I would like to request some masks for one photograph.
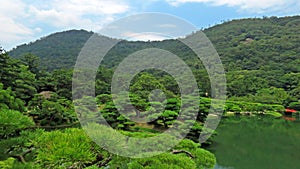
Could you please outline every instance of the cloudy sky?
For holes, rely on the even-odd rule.
[[[0,44],[5,50],[9,50],[18,45],[32,41],[55,32],[73,29],[83,29],[95,31],[110,23],[123,17],[145,12],[158,12],[170,14],[177,16],[186,20],[193,24],[200,29],[214,25],[223,21],[240,18],[271,16],[277,16],[300,15],[300,0],[143,0],[53,0],[1,0],[0,13]]]

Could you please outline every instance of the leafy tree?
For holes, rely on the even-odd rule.
[[[265,103],[272,104],[279,104],[283,105],[285,100],[288,98],[288,93],[282,89],[276,88],[272,87],[274,88],[264,89],[259,90],[255,96],[255,102]]]
[[[51,35],[29,44],[20,46],[9,53],[15,57],[21,58],[21,60],[12,58],[0,47],[0,151],[0,168],[26,167],[30,168],[66,168],[101,167],[110,161],[109,168],[177,168],[212,168],[215,162],[213,155],[198,147],[190,141],[184,141],[175,149],[156,157],[144,159],[128,159],[115,156],[110,157],[100,149],[94,147],[90,140],[84,136],[80,129],[60,130],[49,132],[35,130],[22,132],[20,131],[34,126],[33,120],[40,127],[71,126],[78,123],[71,99],[73,68],[78,53],[85,42],[93,33],[73,30]],[[204,30],[216,48],[227,72],[228,96],[230,100],[226,102],[225,110],[236,112],[247,111],[271,114],[284,111],[284,106],[299,110],[300,86],[299,32],[299,16],[278,18],[272,17],[233,20]],[[187,138],[198,142],[199,134],[204,130],[203,123],[209,112],[212,100],[208,98],[200,98],[198,117],[195,124],[190,119],[195,108],[186,109],[183,118],[176,121],[181,107],[180,90],[174,78],[162,71],[147,70],[135,76],[130,87],[130,99],[120,96],[117,101],[123,106],[115,107],[110,95],[110,84],[114,69],[125,57],[137,51],[147,48],[158,48],[169,51],[177,55],[189,65],[197,80],[201,96],[207,97],[211,95],[209,78],[204,66],[192,50],[178,40],[167,40],[160,42],[137,42],[123,41],[117,44],[107,55],[102,62],[106,65],[100,67],[96,75],[95,86],[98,106],[93,104],[93,98],[84,98],[74,101],[80,116],[88,115],[86,123],[90,120],[101,124],[104,119],[100,117],[100,111],[104,118],[113,128],[126,131],[121,132],[134,137],[151,137],[156,134],[141,132],[132,132],[134,123],[128,118],[145,118],[158,127],[166,129],[178,124],[184,131],[188,125],[193,125]],[[158,89],[163,91],[168,98],[156,97],[158,93],[152,92]],[[126,114],[120,114],[117,108],[123,110]],[[50,97],[42,96],[46,92],[50,93]],[[133,111],[129,105],[134,106],[138,111]],[[54,72],[45,72],[40,69],[50,70]],[[28,106],[28,111],[25,110],[24,103]],[[17,159],[15,164],[10,157]],[[106,136],[113,136],[108,131]],[[140,146],[135,143],[129,146]],[[212,109],[220,109],[218,105]],[[116,145],[115,149],[123,149]],[[197,32],[189,36],[196,36]],[[41,66],[37,65],[40,59]],[[167,165],[163,163],[174,163]],[[91,78],[87,75],[86,79]],[[83,141],[82,145],[78,144]]]
[[[97,70],[95,86],[95,91],[96,95],[107,94],[109,94],[111,86],[110,86],[113,73],[113,71],[112,70],[102,66],[100,66],[98,70]]]
[[[30,165],[28,163],[33,162],[34,159],[36,154],[36,149],[34,146],[34,141],[38,139],[38,137],[42,135],[44,131],[45,130],[39,129],[36,130],[24,130],[20,131],[20,133],[14,137],[10,137],[10,138],[4,140],[0,140],[0,160],[5,159],[12,157],[16,159],[16,161],[14,165],[20,166],[19,165],[22,165],[17,163],[18,162],[23,164],[27,163],[28,165],[28,167],[25,166],[27,165],[23,165],[18,168],[37,168],[35,167],[29,167]]]
[[[36,82],[37,86],[37,89],[38,93],[45,91],[55,91],[56,85],[57,84],[56,81],[50,72],[40,71],[40,73],[39,77]]]
[[[226,104],[225,110],[228,111],[238,113],[240,113],[242,109],[237,105],[229,102],[229,103]]]
[[[0,68],[1,66],[0,75],[0,81],[5,87],[6,88],[10,86],[12,86],[13,82],[13,79],[11,79],[15,76],[12,65],[14,64],[14,60],[9,57],[7,53],[2,53],[2,49],[0,55]]]
[[[35,84],[35,75],[28,71],[28,67],[24,66],[21,65],[18,73],[19,77],[15,81],[14,89],[16,93],[17,97],[27,102],[32,98],[34,97],[34,96],[37,92]]]
[[[73,72],[74,71],[65,69],[61,69],[59,70],[55,70],[52,74],[52,79],[54,80],[53,85],[54,83],[54,92],[56,92],[59,96],[64,97],[71,100],[72,98],[72,80]]]
[[[194,157],[193,159],[196,164],[197,168],[196,166],[197,169],[208,168],[212,168],[214,167],[216,163],[216,159],[214,155],[208,151],[204,149],[200,148],[200,144],[187,139],[183,139],[179,144],[175,146],[175,149],[180,150],[185,150],[191,153]]]
[[[5,90],[3,89],[3,85],[4,84],[0,83],[0,109],[8,109],[17,110],[23,112],[25,110],[24,103],[21,99],[17,98],[15,98],[15,92],[14,94],[10,88],[9,88]]]
[[[156,116],[158,115],[154,114],[151,116],[149,116],[153,118],[151,119],[156,119],[150,122],[151,123],[152,123],[156,125],[161,125],[166,128],[169,128],[176,120],[178,116],[178,112],[175,112],[170,110],[166,110],[162,112],[158,117],[157,119]]]
[[[166,108],[164,109],[174,111],[176,112],[179,112],[180,111],[181,103],[180,105],[180,100],[177,98],[169,98],[171,99],[167,99]]]
[[[160,102],[150,102],[151,107],[148,107],[146,111],[142,112],[140,115],[140,117],[145,118],[148,122],[150,124],[154,124],[158,125],[157,122],[158,119],[161,115],[164,110],[164,105]]]
[[[29,111],[28,110],[28,115],[32,117],[37,125],[44,126],[68,125],[74,124],[77,122],[77,118],[72,104],[71,101],[55,96],[55,93],[51,93],[51,97],[49,98],[48,99],[41,95],[35,95],[35,96],[29,103],[28,107]]]
[[[22,60],[26,66],[27,65],[28,66],[28,70],[34,74],[39,75],[39,59],[41,59],[37,56],[31,53],[26,53],[28,54],[24,54],[21,58],[21,62]]]
[[[23,65],[20,61],[9,57],[6,52],[5,54],[0,54],[0,65],[1,69],[0,74],[0,82],[3,83],[4,88],[12,87],[10,88],[14,91],[15,91],[17,97],[27,102],[31,99],[36,92],[35,83],[35,75],[29,71],[27,66]]]
[[[104,104],[112,101],[112,99],[111,95],[107,94],[103,94],[99,95],[96,97],[97,103],[98,104]]]
[[[101,114],[102,116],[106,121],[109,124],[114,128],[119,129],[123,129],[128,130],[130,126],[132,126],[136,123],[131,122],[128,118],[129,117],[125,117],[119,113],[117,108],[115,106],[113,102],[110,102],[106,103],[103,109],[102,111],[101,109]],[[103,118],[98,122],[102,123]]]
[[[134,79],[130,88],[131,95],[132,94],[133,94],[137,95],[140,99],[147,100],[151,92],[154,90],[160,89],[160,90],[165,92],[167,91],[165,87],[160,83],[158,79],[157,79],[152,75],[148,73],[143,73],[135,79]]]
[[[199,122],[195,122],[190,131],[186,137],[186,138],[191,140],[195,142],[199,142],[199,137],[201,133],[203,130],[203,124]]]
[[[300,100],[300,86],[297,87],[290,92],[290,95],[297,100]]]
[[[275,17],[254,18],[233,20],[208,28],[203,31],[213,43],[218,52],[227,72],[228,92],[228,96],[242,97],[249,95],[254,95],[261,89],[274,87],[278,88],[282,88],[289,93],[299,86],[299,49],[297,45],[299,42],[299,30],[296,25],[299,23],[299,16],[283,17],[279,18]],[[207,93],[210,95],[210,85],[208,75],[203,65],[192,50],[178,40],[168,40],[160,42],[137,42],[123,41],[117,44],[113,49],[109,51],[103,62],[107,69],[103,66],[99,68],[96,79],[96,94],[108,94],[112,72],[123,59],[134,52],[147,48],[160,48],[171,52],[177,55],[189,65],[196,76],[202,97]],[[73,30],[53,34],[32,43],[22,45],[11,51],[9,54],[15,57],[19,58],[23,55],[30,52],[40,57],[42,68],[47,67],[47,70],[54,70],[64,68],[68,69],[73,67],[77,56],[81,48],[86,41],[93,33],[82,30]],[[166,94],[179,94],[179,90],[175,80],[169,75],[160,71],[147,70],[134,79],[143,78],[143,73],[151,74],[153,82],[154,88],[163,86],[167,89]],[[145,100],[150,90],[146,84],[135,85],[134,92],[140,91],[138,95],[143,96]],[[2,78],[1,82],[4,84],[5,88],[9,87],[12,81]],[[1,77],[11,77],[12,71],[5,71],[5,76],[0,73]],[[145,88],[148,92],[140,92],[141,87]],[[9,55],[2,51],[2,58]],[[67,91],[58,92],[56,89],[55,91],[64,95]],[[6,63],[0,65],[5,70]],[[198,32],[194,32],[191,36],[196,36]],[[132,88],[137,81],[133,80]],[[70,94],[64,96],[70,99]],[[10,64],[15,61],[9,60]]]
[[[34,126],[34,123],[31,118],[28,117],[17,111],[13,110],[1,109],[0,112],[0,127],[1,125],[0,132],[0,139],[7,138],[15,135],[23,129]]]
[[[197,115],[197,120],[201,122],[204,122],[205,119],[209,113],[210,108],[211,104],[211,99],[205,98],[201,98],[200,101],[199,108],[198,117]]]

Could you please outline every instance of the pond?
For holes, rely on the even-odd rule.
[[[244,116],[239,117],[234,117],[224,118],[217,129],[218,135],[213,138],[213,144],[208,149],[216,155],[218,164],[215,169],[290,169],[300,169],[300,121],[290,121],[283,119],[274,119],[273,117],[263,116],[250,117]]]

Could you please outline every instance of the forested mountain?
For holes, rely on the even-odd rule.
[[[233,70],[254,70],[258,69],[267,70],[283,70],[286,72],[300,72],[299,62],[300,40],[299,34],[300,32],[300,16],[296,16],[294,17],[288,17],[280,18],[274,17],[259,19],[248,19],[236,20],[212,27],[204,31],[215,46],[220,56],[228,71]]]
[[[260,92],[274,93],[278,89],[282,89],[290,94],[293,98],[288,99],[288,102],[300,99],[298,95],[300,92],[299,84],[300,72],[300,16],[295,16],[291,17],[270,17],[246,19],[235,20],[223,23],[204,30],[203,31],[214,45],[218,52],[224,65],[227,74],[228,90],[228,96],[240,100],[246,100],[268,102],[269,99],[254,97]],[[72,30],[53,34],[26,45],[22,45],[9,52],[9,55],[18,58],[27,53],[32,53],[40,58],[40,68],[52,71],[61,68],[72,68],[74,65],[79,52],[82,46],[93,33],[82,30]],[[108,53],[103,62],[109,68],[114,68],[120,61],[131,53],[145,48],[154,47],[165,49],[183,58],[193,69],[198,81],[203,81],[200,85],[204,92],[209,92],[209,86],[207,74],[202,65],[195,61],[194,53],[185,46],[179,40],[166,40],[161,42],[134,42],[122,41],[117,45]],[[261,90],[266,88],[270,91]]]
[[[178,40],[170,40],[150,42],[136,42],[122,41],[110,50],[103,60],[103,64],[98,69],[95,81],[95,90],[96,98],[84,96],[76,90],[72,91],[72,79],[74,71],[72,69],[79,51],[93,33],[82,30],[71,30],[50,35],[28,44],[22,45],[7,53],[0,46],[0,168],[176,168],[185,168],[189,169],[204,168],[213,168],[216,163],[215,156],[203,148],[212,143],[211,138],[200,146],[198,137],[203,130],[213,135],[216,133],[203,126],[211,106],[216,110],[220,109],[219,105],[211,105],[211,98],[209,77],[202,63],[188,47]],[[278,17],[235,20],[203,30],[216,48],[225,67],[227,80],[227,100],[224,107],[224,113],[233,114],[265,115],[272,118],[281,117],[286,108],[292,108],[300,112],[300,16],[282,18]],[[199,86],[201,98],[191,95],[185,98],[189,107],[181,115],[182,101],[178,84],[173,77],[165,72],[151,69],[141,72],[132,79],[129,89],[129,99],[119,96],[119,100],[128,116],[121,114],[111,95],[111,81],[114,70],[125,57],[134,52],[151,47],[155,47],[167,50],[179,56],[190,66]],[[185,125],[191,125],[186,137],[175,147],[158,156],[142,159],[132,159],[113,154],[102,147],[97,146],[81,127],[78,118],[87,117],[88,129],[95,135],[103,134],[105,138],[116,138],[111,129],[102,125],[104,120],[113,128],[124,135],[139,138],[146,138],[156,136],[177,125],[183,131],[187,129]],[[112,141],[106,142],[122,152],[125,147],[131,147],[135,149],[144,148],[145,144],[120,144],[120,140],[128,143],[132,139],[123,139],[118,137],[116,142]],[[149,152],[157,153],[157,145],[163,143],[172,144],[173,138],[162,137],[164,139],[150,144]],[[166,97],[158,101],[152,99],[154,89],[159,89],[164,92]],[[148,119],[144,124],[132,121],[135,117]],[[199,98],[199,107],[194,110],[190,103]],[[187,120],[194,111],[197,116],[195,122]],[[81,81],[73,80],[85,86],[78,86],[90,90]],[[132,104],[137,110],[128,109]],[[179,121],[177,117],[184,115]]]
[[[203,30],[203,31],[212,42],[216,48],[227,70],[245,70],[268,69],[276,70],[281,69],[287,72],[296,72],[300,71],[299,64],[299,50],[300,16],[278,18],[276,17],[234,20]],[[49,71],[58,68],[72,68],[80,50],[84,44],[93,33],[82,30],[71,30],[53,34],[30,43],[21,45],[9,52],[9,56],[20,58],[25,53],[32,53],[40,57],[42,62],[40,66],[46,66]],[[117,47],[116,52],[120,58],[131,52],[130,51],[151,46],[156,46],[165,47],[169,49],[176,49],[177,45],[173,40],[166,40],[166,41],[149,44],[142,42],[128,42]],[[116,60],[111,60],[109,66]],[[126,49],[119,52],[120,48]],[[184,55],[191,54],[186,52]]]
[[[31,53],[35,55],[40,57],[40,69],[53,70],[63,68],[68,68],[72,67],[75,62],[77,56],[85,42],[86,42],[93,33],[92,32],[88,32],[84,30],[71,30],[66,32],[56,33],[52,34],[46,37],[42,37],[41,39],[35,41],[28,44],[24,44],[16,47],[16,48],[9,52],[10,56],[18,58],[22,57],[25,53]]]

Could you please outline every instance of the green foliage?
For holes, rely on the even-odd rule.
[[[22,163],[32,161],[35,157],[36,150],[34,147],[34,143],[38,138],[39,136],[43,134],[44,130],[38,129],[36,130],[22,130],[16,137],[12,137],[7,139],[4,139],[0,141],[0,160],[2,160],[11,157],[22,157],[23,159]],[[18,161],[20,160],[19,158]]]
[[[16,134],[23,129],[34,126],[34,123],[31,118],[28,117],[17,111],[13,110],[1,109],[0,112],[0,138],[6,138],[12,136]]]
[[[103,155],[102,159],[98,159],[102,161],[106,153],[98,154],[101,150],[101,149],[97,147],[89,137],[87,137],[84,131],[80,129],[72,128],[74,129],[67,129],[63,131],[58,131],[46,132],[42,135],[36,141],[37,155],[36,159],[41,167],[52,168],[67,168],[72,166],[74,168],[82,168],[96,160],[97,161],[98,155]]]
[[[35,82],[35,75],[29,71],[28,72],[28,67],[23,65],[20,65],[20,67],[18,71],[17,72],[19,77],[15,81],[14,90],[16,94],[17,97],[23,100],[28,101],[34,96],[37,92],[34,82]]]
[[[187,156],[170,154],[168,153],[164,153],[166,154],[161,154],[161,155],[149,158],[145,158],[134,160],[128,164],[128,168],[131,169],[155,169],[159,168],[185,169],[195,169],[196,167],[195,163],[188,157]]]
[[[145,168],[153,169],[158,168],[172,168],[192,169],[192,168],[196,169],[213,168],[216,163],[216,159],[213,154],[205,150],[200,148],[200,144],[195,143],[190,140],[184,139],[179,144],[174,147],[174,150],[152,157],[135,159],[131,159],[123,157],[116,156],[108,165],[109,167],[114,168],[130,168],[134,169]],[[179,153],[173,153],[177,151]]]
[[[102,116],[106,121],[109,124],[114,128],[119,129],[128,130],[131,125],[132,127],[135,123],[130,121],[129,119],[120,114],[118,110],[115,106],[113,102],[109,102],[107,103],[106,103],[103,109],[102,111],[101,109],[101,114]],[[101,119],[100,123],[102,123],[102,120],[104,119]]]
[[[292,109],[294,109],[300,111],[300,102],[293,102],[291,103],[290,103],[288,107]]]
[[[95,168],[108,157],[108,153],[96,146],[84,133],[81,129],[58,130],[47,132],[40,130],[23,130],[34,126],[34,122],[40,127],[71,126],[78,123],[72,102],[72,85],[73,67],[79,52],[86,41],[93,33],[82,30],[78,31],[73,30],[60,33],[56,33],[26,45],[22,45],[13,50],[9,54],[22,60],[12,58],[0,48],[0,161],[0,168],[82,168],[86,167]],[[299,16],[278,18],[277,17],[234,20],[203,30],[218,51],[227,73],[228,100],[225,106],[225,112],[242,112],[265,113],[279,118],[284,110],[284,106],[299,110],[300,86],[299,30]],[[180,91],[177,83],[173,77],[165,72],[150,69],[142,72],[135,76],[130,86],[129,99],[121,96],[116,101],[123,106],[115,107],[110,94],[111,82],[113,71],[124,58],[137,51],[147,48],[158,48],[169,51],[177,55],[189,65],[197,81],[201,96],[210,97],[211,93],[209,77],[204,66],[196,56],[194,52],[178,40],[168,40],[153,42],[138,42],[122,41],[111,49],[103,60],[103,65],[97,71],[95,82],[96,100],[91,97],[81,97],[82,93],[74,91],[74,95],[80,98],[74,102],[79,116],[85,124],[91,121],[98,123],[88,126],[94,138],[101,134],[119,141],[127,141],[112,134],[112,130],[98,124],[106,120],[113,128],[127,131],[120,131],[123,135],[139,138],[153,137],[159,135],[153,131],[142,129],[133,131],[135,123],[128,118],[144,118],[152,122],[145,125],[164,130],[177,125],[184,131],[188,125],[192,126],[187,138],[197,142],[200,134],[204,129],[203,124],[211,107],[211,99],[204,97],[200,98],[197,121],[194,125],[192,120],[184,120],[192,117],[195,108],[191,107],[183,112],[184,116],[180,120],[176,120],[181,109]],[[171,151],[151,158],[137,159],[131,159],[114,156],[108,166],[112,168],[212,168],[216,162],[213,155],[189,140],[183,140],[175,149],[191,152],[193,159],[185,153],[175,154]],[[150,145],[150,150],[160,151],[160,143],[164,140],[168,140],[170,145],[174,141],[172,137],[166,136],[157,141],[141,143],[132,142],[127,146],[142,149]],[[104,147],[111,146],[117,151],[125,148],[115,142],[107,142],[106,138],[101,138]],[[155,89],[163,90],[164,94],[152,93]],[[24,158],[14,162],[10,157]],[[118,109],[124,111],[125,115],[120,114]],[[24,102],[29,110],[25,111]],[[136,110],[132,110],[130,105],[134,106]],[[218,105],[211,110],[219,109]],[[78,82],[80,86],[84,82]],[[49,93],[49,97],[44,94]]]
[[[0,168],[3,169],[13,169],[13,164],[15,160],[14,158],[8,158],[8,159],[4,161],[0,161]]]
[[[50,72],[40,71],[39,74],[39,76],[36,82],[37,86],[37,88],[38,92],[49,91],[55,91],[55,82],[56,84],[55,80]]]
[[[52,82],[54,85],[54,92],[55,92],[60,96],[71,100],[72,98],[72,80],[73,72],[70,68],[69,70],[63,69],[59,69],[61,70],[56,70],[52,73],[52,77],[53,81]]]
[[[225,110],[228,111],[235,112],[236,113],[240,113],[242,109],[237,105],[235,104],[233,104],[229,102],[229,103],[226,104]]]
[[[152,75],[148,73],[144,72],[146,73],[141,73],[141,75],[136,77],[133,81],[131,86],[130,88],[130,92],[133,94],[137,95],[137,96],[139,99],[148,100],[148,98],[150,94],[153,90],[155,90],[159,89],[163,91],[166,91],[166,88],[160,83],[158,79],[157,79]]]
[[[199,137],[201,133],[203,130],[203,124],[199,122],[195,122],[194,124],[187,135],[186,138],[194,141],[195,142],[199,142]]]
[[[211,100],[210,98],[202,97],[200,99],[199,108],[199,112],[197,114],[197,121],[204,123],[204,122],[206,118],[209,113],[211,106]]]
[[[23,163],[19,162],[15,162],[13,165],[13,169],[28,169],[39,168],[39,166],[32,162]]]
[[[195,157],[195,159],[194,160],[196,164],[198,169],[203,169],[212,168],[214,167],[216,163],[216,159],[214,155],[208,151],[203,149],[197,149],[193,151],[192,151]]]
[[[74,30],[70,30],[65,32],[53,34],[47,37],[44,37],[32,43],[20,45],[14,50],[8,53],[13,57],[20,58],[26,53],[32,53],[32,54],[40,57],[40,68],[46,68],[46,70],[52,70],[64,68],[71,68],[75,63],[75,58],[77,58],[78,54],[85,43],[93,33],[82,30],[78,31]]]
[[[32,73],[37,75],[38,73],[39,75],[39,68],[38,70],[39,64],[39,60],[40,58],[38,56],[34,55],[31,53],[26,53],[28,54],[24,54],[21,58],[21,62],[22,60],[25,64],[26,65],[28,66],[28,70],[32,72]]]
[[[196,143],[190,140],[184,139],[179,144],[175,146],[175,149],[180,150],[185,150],[191,153],[194,157],[193,159],[196,164],[197,168],[198,169],[202,168],[205,169],[209,168],[213,168],[216,163],[216,159],[214,155],[208,151],[201,148],[199,143]]]
[[[100,66],[97,72],[96,76],[95,87],[95,91],[96,95],[106,94],[110,93],[110,86],[113,73],[113,71],[112,70],[102,66]]]
[[[278,117],[276,118],[281,117],[284,116],[280,113],[271,111],[267,111],[266,114],[269,115],[273,116],[274,117]]]
[[[180,110],[181,104],[179,99],[177,98],[169,98],[171,99],[167,99],[167,101],[165,109],[167,110],[176,111],[174,112],[179,112]]]
[[[150,124],[154,124],[157,126],[162,126],[166,128],[167,128],[171,127],[176,120],[177,119],[180,108],[180,104],[178,99],[174,98],[171,98],[162,103],[160,102],[150,102],[151,107],[144,113],[146,116],[146,117]],[[166,104],[165,107],[164,109],[164,104]]]
[[[96,100],[97,104],[101,105],[102,104],[108,103],[108,102],[112,101],[112,99],[111,95],[107,94],[100,94],[102,95],[98,95],[96,98]]]
[[[164,111],[158,119],[158,123],[162,123],[164,126],[164,127],[168,128],[169,126],[173,124],[173,122],[177,119],[178,113],[173,111],[167,110],[165,111]]]
[[[29,102],[27,114],[33,118],[35,122],[38,126],[52,126],[68,124],[72,124],[78,121],[75,113],[74,108],[70,100],[60,98],[54,93],[50,93],[51,97],[48,99],[41,95],[35,95],[35,97]]]
[[[28,70],[28,67],[21,63],[21,61],[19,60],[14,59],[10,57],[5,53],[4,54],[0,54],[0,65],[1,69],[0,74],[0,83],[4,84],[3,85],[3,88],[8,88],[10,87],[15,93],[17,98],[19,98],[27,102],[30,98],[32,98],[35,93],[37,92],[35,86],[35,75]]]
[[[256,92],[257,91],[268,86],[266,79],[259,77],[255,76],[255,74],[251,71],[234,71],[227,73],[226,77],[227,79],[227,89],[229,93],[229,96],[244,96],[248,94],[255,94]]]
[[[4,84],[0,83],[0,109],[8,109],[17,110],[23,112],[25,110],[24,103],[21,99],[15,98],[15,93],[12,92],[10,88],[9,88],[5,90],[3,89],[3,85]]]
[[[203,31],[213,43],[217,50],[221,58],[223,64],[227,72],[227,77],[228,97],[233,96],[245,101],[258,102],[267,102],[267,100],[273,104],[283,104],[286,106],[291,102],[299,100],[299,83],[300,70],[298,65],[300,63],[298,43],[299,43],[299,29],[292,25],[298,25],[299,20],[299,16],[291,17],[270,17],[235,20],[216,25]],[[177,55],[187,63],[191,68],[197,80],[201,96],[210,95],[210,84],[208,75],[202,63],[190,49],[178,40],[167,40],[160,42],[137,42],[123,41],[119,43],[110,50],[102,62],[104,66],[100,67],[97,74],[95,83],[96,95],[105,94],[109,94],[111,77],[116,66],[127,56],[137,51],[147,48],[160,48],[171,52]],[[39,56],[41,61],[41,67],[48,70],[67,69],[73,67],[80,49],[92,33],[82,30],[73,30],[50,35],[27,45],[22,45],[11,51],[9,54],[20,59],[26,53],[28,54],[26,63],[31,71],[34,66],[34,55]],[[147,101],[149,92],[154,88],[163,90],[169,96],[180,94],[178,86],[174,78],[162,71],[147,70],[137,76],[132,82],[131,91],[136,93],[140,97]],[[70,73],[58,71],[54,77],[53,90],[60,95],[69,99],[71,98],[71,77]],[[5,60],[0,66],[4,68],[5,72],[1,77],[11,77],[13,74],[11,68],[6,69],[5,65],[13,65],[18,68],[16,60],[7,59],[7,54],[2,54],[2,59]],[[282,89],[287,93],[276,97],[270,97],[271,92],[275,95],[280,91],[273,89]],[[2,78],[1,81],[6,88],[12,86],[12,82]],[[288,94],[288,100],[281,103],[286,96]],[[23,97],[26,95],[22,94],[19,96]],[[189,36],[195,36],[196,33]],[[108,69],[104,67],[113,68]]]
[[[226,105],[225,106],[227,111],[230,111],[230,107],[239,107],[238,111],[250,112],[254,112],[252,113],[259,112],[273,111],[280,112],[284,112],[284,106],[277,104],[265,104],[249,102],[241,101],[236,101],[228,100],[230,101],[226,101]]]
[[[255,96],[254,102],[256,102],[268,104],[278,104],[283,105],[284,101],[288,98],[288,96],[287,92],[282,89],[272,87],[272,88],[267,89],[263,89],[259,90]]]

